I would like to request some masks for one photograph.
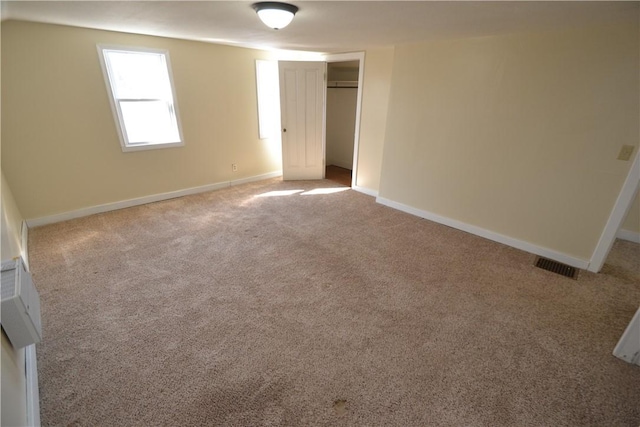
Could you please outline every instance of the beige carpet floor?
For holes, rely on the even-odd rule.
[[[256,426],[261,425],[390,426],[640,426],[640,369],[611,356],[613,349],[640,302],[640,251],[637,244],[618,242],[602,274],[583,273],[574,281],[534,267],[532,255],[376,204],[373,198],[350,190],[328,193],[317,189],[337,186],[329,181],[284,183],[276,179],[88,217],[30,230],[31,269],[42,300],[44,340],[38,347],[42,423],[59,426]]]

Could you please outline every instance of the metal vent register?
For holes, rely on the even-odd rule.
[[[541,257],[537,257],[535,262],[535,266],[542,269],[567,277],[577,280],[578,276],[578,269],[552,260]]]

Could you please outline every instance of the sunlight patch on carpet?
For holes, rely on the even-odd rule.
[[[305,190],[297,189],[295,190],[286,190],[272,191],[254,196],[257,197],[271,197],[288,196],[303,192]]]
[[[345,191],[351,189],[348,187],[335,187],[331,188],[317,188],[312,190],[306,191],[300,189],[272,191],[264,193],[254,196],[255,197],[272,197],[289,196],[297,194],[304,195],[325,195],[337,193]]]
[[[314,189],[300,194],[303,195],[321,195],[332,194],[351,189],[348,187],[339,187],[337,188],[320,188]]]

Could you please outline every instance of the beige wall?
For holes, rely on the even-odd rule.
[[[621,227],[621,229],[629,231],[640,234],[640,190],[635,198],[625,219]]]
[[[0,425],[5,426],[17,426],[26,425],[26,389],[25,366],[25,354],[24,349],[15,350],[2,330],[1,345],[1,408]],[[20,212],[16,205],[11,191],[2,172],[1,184],[0,205],[1,237],[1,260],[8,260],[20,255],[22,250],[20,233],[22,220]]]
[[[375,191],[379,191],[380,176],[388,105],[394,53],[394,48],[366,50],[363,83],[363,88],[361,112],[360,135],[358,153],[357,185]]]
[[[107,203],[264,174],[281,169],[280,148],[258,138],[255,78],[255,58],[270,58],[268,52],[173,39],[23,22],[7,21],[2,24],[2,168],[12,187],[17,203],[25,217],[31,219]],[[169,49],[185,143],[185,147],[122,153],[96,49],[98,43]],[[232,174],[231,163],[238,163],[238,172]]]
[[[327,69],[327,81],[358,81],[359,73],[358,62],[354,60],[355,66],[347,67],[343,67],[341,63],[337,63],[338,65],[335,63],[329,63]]]
[[[381,197],[584,260],[589,260],[630,167],[630,162],[615,160],[622,144],[639,145],[639,50],[637,17],[631,17],[629,22],[606,28],[590,28],[543,34],[525,34],[423,43],[396,47],[382,168],[380,191]]]

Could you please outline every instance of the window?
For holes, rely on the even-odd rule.
[[[280,113],[279,86],[278,65],[277,61],[261,60],[256,60],[256,73],[257,91],[258,111],[259,139],[275,138],[280,136]]]
[[[106,46],[98,46],[99,54],[122,146],[123,151],[131,151],[184,145],[181,134],[177,107],[174,94],[170,68],[168,51],[162,50],[131,48],[118,48]]]

